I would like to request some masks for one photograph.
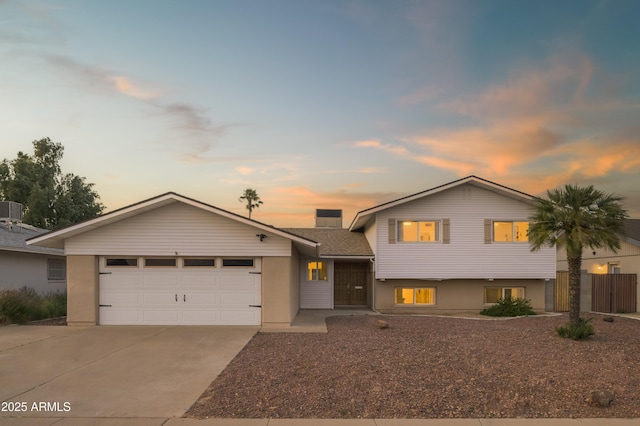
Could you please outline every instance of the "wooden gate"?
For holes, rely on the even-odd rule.
[[[592,310],[596,312],[615,313],[628,313],[637,311],[637,274],[592,274]]]
[[[556,279],[554,285],[554,312],[569,312],[569,281],[568,277],[569,275],[567,271],[556,272]]]

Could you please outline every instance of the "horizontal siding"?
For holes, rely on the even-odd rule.
[[[456,279],[490,278],[519,279],[555,278],[555,249],[544,248],[537,252],[531,252],[528,243],[500,243],[484,244],[484,219],[501,220],[527,220],[532,211],[529,205],[521,201],[471,185],[462,185],[451,189],[380,212],[376,216],[377,227],[376,278],[393,279]],[[450,219],[450,243],[388,243],[388,219],[406,220],[439,219]]]
[[[333,261],[329,260],[322,260],[328,262],[327,277],[327,281],[307,281],[307,262],[312,259],[302,259],[300,262],[300,309],[333,309]]]
[[[70,238],[65,241],[65,252],[69,255],[137,255],[178,256],[291,256],[291,241],[287,239],[195,207],[177,202]],[[255,236],[260,232],[268,236],[262,242]]]

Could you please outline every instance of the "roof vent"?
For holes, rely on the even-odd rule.
[[[11,222],[22,222],[22,204],[16,202],[8,201],[0,201],[0,221]]]
[[[342,228],[342,210],[328,209],[316,209],[316,228]]]

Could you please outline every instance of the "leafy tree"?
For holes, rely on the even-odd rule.
[[[254,208],[259,208],[263,203],[257,193],[254,189],[247,188],[239,199],[240,202],[246,202],[246,207],[249,213],[249,218],[251,218],[251,215]]]
[[[565,247],[569,269],[569,307],[570,327],[580,327],[580,275],[583,248],[605,248],[615,252],[620,248],[620,241],[625,235],[623,226],[627,213],[619,203],[622,198],[597,190],[592,186],[581,187],[574,185],[566,185],[562,188],[547,191],[547,199],[538,199],[534,213],[530,218],[533,222],[529,229],[529,239],[532,251],[538,250],[543,246],[552,246]]]
[[[15,160],[10,161],[6,159],[0,164],[0,196],[4,199],[17,202],[23,204],[23,221],[34,226],[50,229],[65,226],[94,217],[102,212],[104,207],[99,201],[99,196],[93,189],[93,184],[85,183],[85,178],[70,174],[63,175],[59,163],[63,156],[64,149],[62,144],[53,142],[48,137],[33,142],[34,155],[30,155],[19,151]]]

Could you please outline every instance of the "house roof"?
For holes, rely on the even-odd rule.
[[[352,232],[347,229],[331,228],[284,228],[285,231],[316,241],[320,243],[320,248],[319,253],[321,257],[373,257],[374,254],[370,246],[363,233],[359,232]]]
[[[348,230],[357,230],[363,228],[375,213],[409,202],[425,197],[465,184],[470,184],[512,198],[527,202],[532,202],[536,197],[528,194],[490,181],[473,175],[445,184],[417,193],[410,195],[363,210],[357,213]]]
[[[640,246],[640,219],[626,219],[624,222],[624,230],[627,235],[627,240],[636,245]]]
[[[173,192],[169,192],[113,211],[76,224],[38,236],[27,239],[28,244],[46,247],[63,248],[65,239],[144,213],[173,203],[179,202],[252,226],[257,229],[287,238],[302,247],[316,250],[318,243],[309,239],[290,233],[274,227],[239,215]]]
[[[48,254],[62,256],[64,255],[63,250],[59,249],[43,247],[31,246],[27,245],[26,240],[46,233],[48,230],[38,228],[25,224],[20,223],[14,224],[0,223],[0,250],[7,251],[41,254]]]

